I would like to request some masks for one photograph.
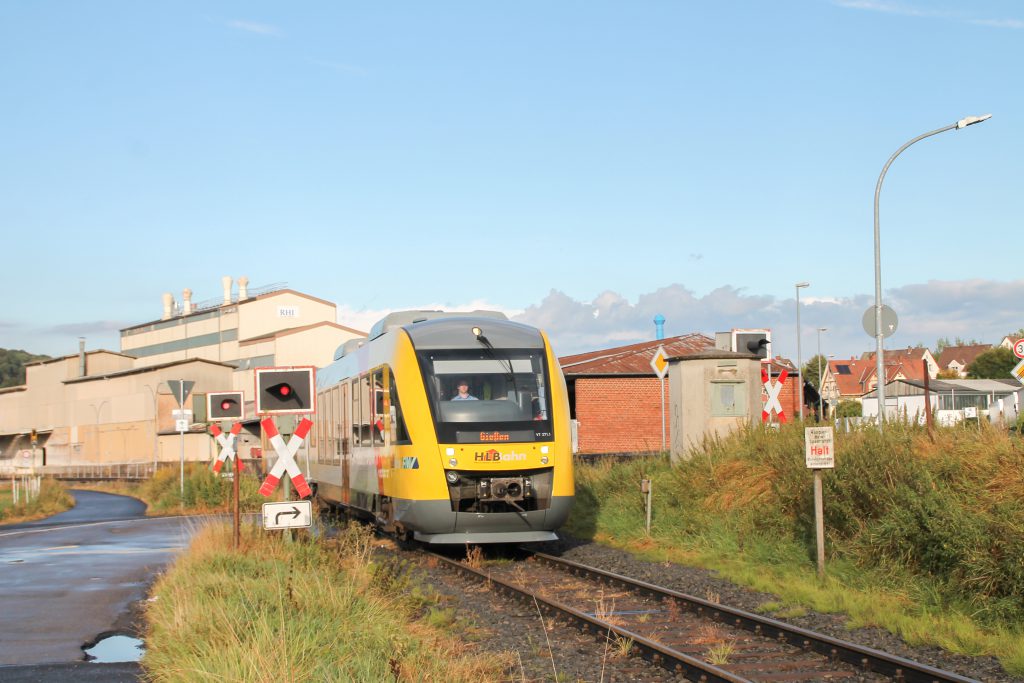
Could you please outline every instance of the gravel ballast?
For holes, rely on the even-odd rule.
[[[538,609],[496,594],[491,588],[455,574],[448,569],[417,560],[426,580],[443,595],[447,606],[454,608],[460,617],[469,621],[483,634],[478,644],[484,650],[516,653],[517,664],[507,680],[522,681],[674,681],[684,679],[638,659],[625,657],[616,651],[613,643],[606,648],[595,645],[595,636],[581,634],[563,625],[548,629],[546,636]],[[566,537],[563,541],[537,546],[537,550],[588,565],[752,612],[767,602],[779,602],[776,596],[744,588],[721,578],[711,571],[673,563],[643,561],[626,552],[596,543]],[[878,628],[847,629],[844,615],[817,613],[809,610],[801,616],[783,619],[788,623],[982,681],[991,682],[1024,681],[1007,674],[995,657],[971,657],[949,653],[939,648],[910,646],[897,636]]]

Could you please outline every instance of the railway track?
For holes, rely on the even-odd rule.
[[[935,682],[966,682],[975,680],[872,649],[640,581],[540,553],[530,553],[525,561],[475,568],[465,562],[430,553],[439,563],[490,585],[499,592],[537,605],[547,617],[568,622],[593,636],[604,646],[610,638],[618,649],[643,658],[671,672],[695,681],[817,681],[821,680]]]

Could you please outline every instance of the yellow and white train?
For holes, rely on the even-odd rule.
[[[562,373],[544,332],[509,320],[495,312],[445,313],[438,311],[411,311],[391,314],[375,325],[367,340],[353,340],[340,347],[333,363],[317,372],[317,414],[310,444],[310,480],[319,501],[373,518],[379,524],[402,537],[433,544],[534,542],[556,539],[555,530],[566,521],[574,494],[567,390]]]

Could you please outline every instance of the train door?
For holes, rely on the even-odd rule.
[[[341,385],[341,400],[340,404],[341,420],[341,426],[339,432],[342,436],[341,470],[342,486],[342,496],[344,504],[349,504],[350,498],[350,465],[352,454],[352,440],[351,436],[352,414],[351,385],[347,382]]]

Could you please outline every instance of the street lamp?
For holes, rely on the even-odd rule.
[[[109,403],[109,401],[105,399],[98,404],[90,404],[94,411],[95,419],[95,435],[97,446],[96,448],[97,462],[101,459],[101,442],[99,426],[99,419],[103,406]]]
[[[824,392],[823,380],[821,368],[821,333],[827,331],[827,328],[819,327],[817,330],[817,338],[818,346],[817,350],[818,362],[818,373],[819,385],[818,389],[819,399],[819,410],[818,417],[820,421],[823,417],[823,390]]]
[[[991,113],[980,116],[973,116],[964,118],[951,125],[920,135],[901,146],[888,160],[882,170],[877,183],[874,198],[874,233],[875,309],[876,365],[876,383],[879,411],[879,429],[882,429],[885,412],[885,380],[883,356],[883,346],[880,249],[879,208],[879,197],[884,177],[890,165],[908,147],[925,138],[950,130],[958,130],[991,118]]]
[[[796,318],[797,340],[797,366],[799,414],[801,422],[804,418],[803,405],[803,384],[802,369],[800,319],[800,289],[809,287],[810,282],[800,282],[795,284],[796,296]]]

